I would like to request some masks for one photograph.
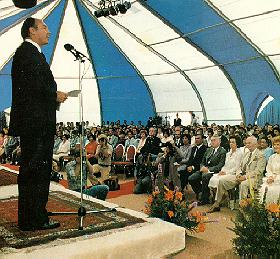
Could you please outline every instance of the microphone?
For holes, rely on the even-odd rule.
[[[76,60],[82,60],[82,58],[85,58],[89,60],[90,62],[90,59],[86,56],[80,52],[75,49],[71,44],[65,44],[64,47],[67,51],[69,51],[75,56]]]
[[[64,48],[68,51],[74,50],[74,47],[70,44],[66,44],[65,43]]]

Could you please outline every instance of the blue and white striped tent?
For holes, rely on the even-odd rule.
[[[43,49],[58,84],[59,90],[66,91],[77,89],[79,72],[78,65],[71,54],[65,51],[64,44],[71,43],[76,49],[89,56],[92,62],[86,62],[82,69],[84,73],[82,82],[83,94],[84,119],[98,124],[102,121],[128,120],[143,121],[157,113],[161,114],[180,111],[193,111],[207,122],[236,124],[243,120],[247,123],[253,123],[263,102],[269,97],[280,100],[279,78],[280,64],[280,0],[150,0],[142,2],[132,0],[132,5],[126,14],[95,19],[94,12],[98,6],[98,0],[55,0],[51,1],[39,0],[37,5],[33,8],[25,10],[16,8],[10,0],[0,0],[0,111],[11,106],[11,84],[10,71],[13,54],[22,41],[20,31],[23,20],[30,16],[44,19],[51,32],[50,42]],[[78,121],[78,98],[71,98],[63,105],[57,115],[59,121]]]

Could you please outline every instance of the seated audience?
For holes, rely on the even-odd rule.
[[[54,155],[57,151],[62,141],[62,139],[59,135],[58,133],[54,135],[54,142],[53,153]],[[70,143],[70,148],[71,146],[71,141]]]
[[[90,188],[86,188],[87,175],[86,170],[87,165],[89,170],[92,170],[92,166],[87,160],[87,164],[85,163],[84,162],[83,169],[82,177],[83,179],[83,184],[82,188],[84,194],[89,195],[98,199],[105,200],[108,192],[110,188],[106,185],[100,185],[97,179],[91,174],[90,175],[89,179],[92,185]],[[81,165],[80,152],[76,152],[75,155],[75,160],[68,163],[67,164],[65,168],[66,168],[67,178],[70,191],[71,190],[79,192],[81,191]]]
[[[265,156],[265,158],[267,162],[269,158],[274,152],[274,150],[273,149],[269,147],[269,140],[266,136],[262,135],[258,140],[258,149],[263,152],[264,158]]]
[[[86,144],[85,148],[86,152],[86,156],[88,160],[91,164],[97,164],[98,162],[96,156],[95,158],[96,151],[98,144],[96,140],[96,136],[92,134],[89,134],[88,137],[89,143]]]
[[[171,137],[170,134],[169,129],[164,129],[163,132],[163,137],[161,139],[161,143],[164,148],[164,144],[167,144],[165,143],[170,142],[172,145],[174,142],[172,135]]]
[[[242,160],[241,165],[241,170],[239,174],[237,176],[237,181],[240,185],[239,190],[239,198],[240,200],[246,198],[247,198],[249,192],[249,188],[257,189],[261,179],[262,179],[263,173],[265,169],[266,163],[265,157],[263,156],[262,152],[257,149],[258,144],[257,139],[253,136],[251,136],[246,139],[246,147],[250,150],[245,155]]]
[[[183,191],[187,183],[187,165],[189,161],[191,155],[192,149],[191,144],[190,146],[191,136],[188,134],[183,134],[182,137],[182,144],[179,149],[180,149],[182,157],[182,159],[180,163],[180,165],[177,169],[178,172],[180,176],[181,186],[181,188]]]
[[[148,154],[148,153],[152,154],[152,158],[154,158],[155,159],[158,154],[161,150],[160,149],[160,143],[161,143],[159,138],[155,136],[155,130],[152,126],[149,130],[149,136],[148,136],[144,145],[141,150],[141,153],[144,154]]]
[[[98,164],[94,164],[92,167],[92,171],[90,168],[91,177],[92,176],[98,173],[101,173],[100,182],[104,184],[104,180],[108,179],[111,177],[109,176],[111,169],[111,161],[113,150],[112,146],[108,143],[107,135],[101,134],[98,136],[98,140],[99,144],[98,144],[95,156],[98,160]]]
[[[220,204],[222,203],[223,199],[227,197],[227,191],[235,187],[237,183],[236,181],[236,177],[240,172],[241,165],[241,161],[243,157],[243,155],[239,148],[241,144],[241,139],[236,136],[230,136],[229,139],[230,151],[226,155],[225,164],[219,173],[214,175],[210,180],[209,183],[210,192],[212,196],[215,200],[215,202],[208,212],[210,213],[220,210]]]
[[[265,198],[264,202],[268,204],[270,203],[274,203],[279,204],[280,198],[280,136],[275,136],[272,141],[275,152],[269,159],[266,168],[266,173],[264,178],[263,179],[263,183],[260,190],[260,199],[261,203]]]
[[[154,167],[152,164],[151,157],[150,159],[150,154],[146,154],[144,155],[139,157],[139,164],[138,162],[134,171],[135,175],[134,174],[135,182],[134,194],[150,193],[152,189],[152,174],[154,171]]]
[[[125,150],[126,152],[128,148],[131,144],[132,145],[136,147],[138,146],[138,141],[135,139],[131,130],[130,129],[127,133],[127,139],[125,140],[125,144],[124,148],[125,146]]]
[[[21,153],[21,149],[19,144],[15,149],[16,150],[13,150],[11,158],[11,163],[9,164],[14,165],[20,165]]]
[[[6,158],[5,157],[5,147],[7,143],[8,139],[8,135],[5,135],[7,134],[3,131],[1,131],[0,134],[0,163],[5,163]]]
[[[160,189],[163,188],[163,185],[166,185],[169,189],[174,190],[174,189],[181,190],[181,184],[179,176],[177,170],[177,168],[182,159],[182,156],[180,150],[175,146],[168,142],[167,141],[164,151],[164,153],[160,153],[157,158],[156,162],[157,164],[161,164],[162,168],[162,174],[158,173],[156,187],[157,185]]]
[[[209,204],[209,199],[210,191],[208,187],[209,181],[213,174],[217,174],[221,169],[225,163],[226,152],[224,148],[220,146],[221,140],[218,135],[213,135],[211,138],[211,147],[207,149],[205,153],[201,163],[200,170],[194,173],[190,176],[188,180],[191,185],[193,190],[196,194],[199,199],[199,205]],[[200,196],[201,191],[201,198]]]
[[[109,128],[108,133],[108,137],[107,135],[108,141],[108,142],[113,148],[114,150],[118,142],[118,138],[115,134],[115,131],[111,128]]]
[[[186,168],[187,170],[186,174],[181,174],[181,185],[184,186],[187,186],[188,182],[188,178],[195,172],[199,171],[200,169],[200,165],[202,162],[203,157],[207,149],[207,146],[203,144],[203,136],[200,134],[196,134],[195,139],[195,144],[192,148],[190,157]],[[183,187],[182,186],[182,191],[183,189]]]
[[[140,133],[140,139],[136,150],[136,154],[140,154],[142,148],[145,144],[147,136],[147,134],[146,130],[141,130]]]
[[[70,146],[69,135],[65,134],[64,134],[62,138],[62,142],[60,143],[59,148],[58,148],[56,153],[54,154],[53,155],[53,159],[58,162],[59,162],[60,158],[61,158],[68,155],[70,152]]]

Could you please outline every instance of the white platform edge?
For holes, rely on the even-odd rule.
[[[15,258],[25,259],[26,258],[34,258],[38,259],[43,258],[88,258],[122,258],[159,258],[169,254],[175,253],[185,248],[185,229],[156,218],[149,218],[146,214],[128,209],[118,207],[118,205],[90,197],[84,195],[84,199],[91,200],[107,207],[114,208],[135,217],[142,218],[147,222],[134,225],[119,229],[115,229],[89,235],[85,235],[80,237],[68,239],[58,239],[48,243],[37,246],[33,246],[29,248],[0,250],[0,258],[10,259]],[[17,185],[0,186],[0,199],[4,199],[18,195],[17,190]],[[66,189],[61,184],[51,183],[50,191],[62,191],[80,197],[79,193]]]

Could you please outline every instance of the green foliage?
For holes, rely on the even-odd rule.
[[[205,225],[203,222],[204,218],[203,214],[199,212],[193,213],[189,212],[195,207],[195,203],[188,206],[185,200],[183,200],[182,193],[177,191],[171,191],[166,188],[162,191],[154,192],[151,196],[150,195],[146,204],[146,212],[149,216],[154,217],[160,218],[164,220],[186,228],[187,230],[194,231],[203,232],[205,229]]]
[[[279,205],[275,204],[271,204],[267,206],[259,201],[250,199],[246,199],[241,201],[239,210],[234,221],[235,225],[236,226],[232,229],[237,236],[233,241],[234,248],[239,255],[246,256],[256,255],[262,257],[273,256],[280,255],[280,226],[279,209]]]

